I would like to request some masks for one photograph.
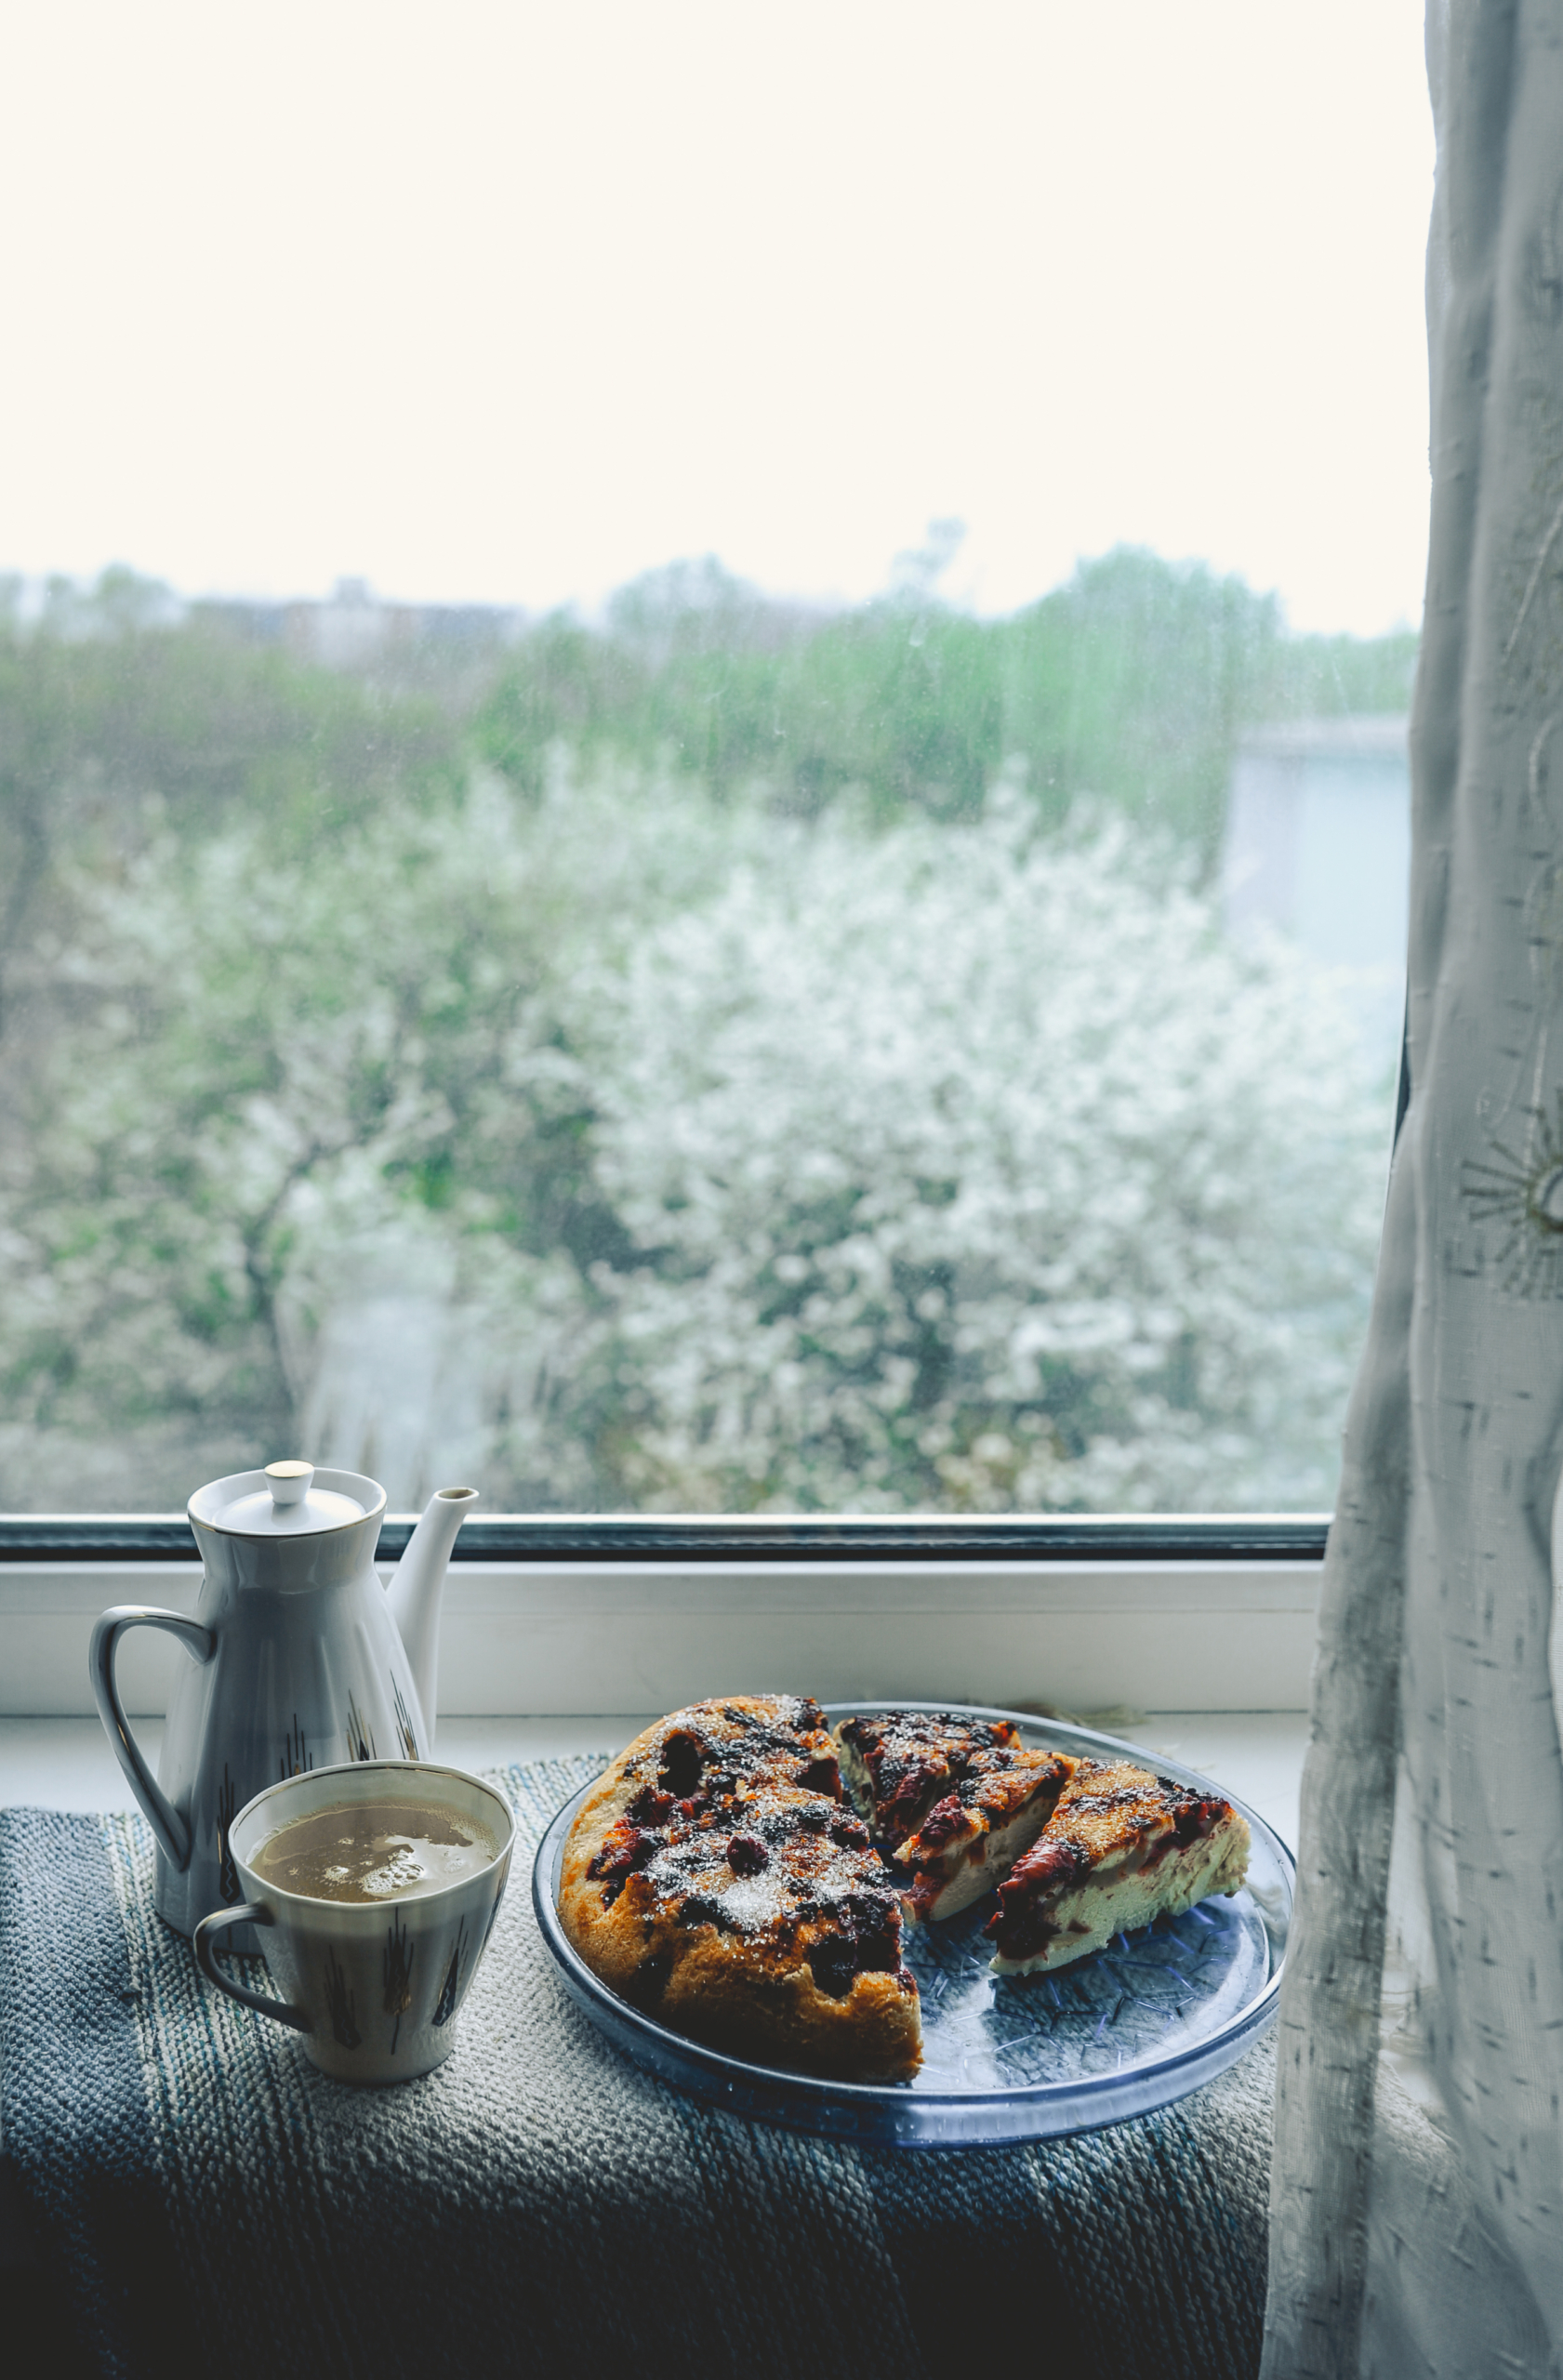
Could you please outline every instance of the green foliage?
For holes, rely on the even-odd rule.
[[[1007,746],[1025,756],[1046,814],[1060,819],[1081,794],[1096,795],[1191,843],[1209,859],[1219,845],[1226,783],[1237,735],[1260,713],[1259,691],[1282,631],[1275,599],[1256,596],[1237,577],[1218,577],[1202,565],[1172,566],[1142,550],[1121,549],[1097,561],[1081,564],[1069,584],[1000,628],[1007,642]]]
[[[601,630],[555,615],[525,640],[475,721],[479,752],[525,791],[541,786],[550,744],[560,739],[587,753],[613,750],[641,768],[671,768],[704,782],[720,799],[754,785],[767,788],[779,810],[814,816],[850,788],[860,791],[881,819],[920,812],[938,817],[974,816],[1004,758],[1004,683],[1000,648],[985,625],[940,608],[890,602],[831,616],[767,604],[711,563],[651,575],[616,597]]]
[[[125,571],[109,571],[90,589],[53,582],[38,621],[24,626],[14,600],[0,602],[0,1025],[38,934],[63,931],[63,873],[75,868],[120,869],[165,828],[193,843],[242,818],[263,820],[277,848],[305,854],[319,836],[369,817],[391,795],[427,802],[450,796],[465,770],[457,725],[433,703],[395,698],[272,651],[247,649],[202,621],[182,622],[166,591]]]
[[[651,694],[646,674],[631,654],[577,624],[565,613],[547,617],[526,641],[523,659],[506,672],[482,709],[474,728],[477,751],[520,790],[536,797],[543,788],[550,748],[561,742],[589,752],[609,742],[643,742],[643,734],[627,733],[627,725],[645,705]]]
[[[140,802],[154,794],[178,831],[202,833],[228,823],[234,812],[263,813],[273,825],[330,823],[365,815],[387,792],[451,784],[458,775],[457,730],[432,703],[387,697],[350,679],[299,663],[282,652],[248,649],[199,619],[183,624],[148,583],[114,571],[86,594],[60,585],[33,628],[0,613],[0,784],[7,805],[39,800],[67,807],[73,827],[93,814],[133,819]]]
[[[1000,775],[1023,772],[1045,820],[1058,824],[1080,797],[1097,798],[1175,835],[1210,864],[1218,850],[1234,747],[1244,729],[1267,720],[1406,707],[1416,639],[1288,638],[1275,598],[1257,596],[1238,579],[1123,548],[1080,566],[1068,585],[1008,620],[980,621],[938,602],[929,571],[882,601],[833,615],[768,603],[710,562],[653,574],[616,598],[600,629],[556,614],[523,641],[475,721],[478,749],[522,789],[537,790],[552,742],[695,775],[720,797],[758,786],[784,813],[814,817],[849,793],[881,823],[919,814],[947,822],[975,818]]]
[[[1291,638],[1277,648],[1263,701],[1263,716],[1268,720],[1374,714],[1404,714],[1410,709],[1419,643],[1417,633],[1409,629],[1369,640],[1342,635]]]

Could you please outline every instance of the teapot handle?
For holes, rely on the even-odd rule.
[[[175,1870],[182,1873],[189,1865],[192,1844],[191,1824],[163,1792],[132,1733],[118,1691],[113,1665],[119,1638],[129,1628],[140,1624],[160,1628],[178,1637],[201,1664],[210,1659],[216,1646],[216,1633],[192,1619],[173,1611],[155,1607],[126,1606],[113,1607],[103,1613],[94,1627],[89,1656],[89,1673],[97,1705],[118,1761],[158,1844]]]

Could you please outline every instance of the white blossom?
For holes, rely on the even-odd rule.
[[[1238,953],[1175,858],[1109,821],[1048,838],[1013,790],[976,826],[795,824],[670,783],[573,779],[563,762],[540,806],[483,783],[448,812],[390,811],[349,838],[286,853],[247,831],[152,853],[127,881],[83,879],[75,941],[58,959],[74,1006],[50,1046],[27,1161],[0,1196],[0,1489],[14,1504],[47,1501],[51,1477],[108,1501],[129,1454],[182,1496],[197,1465],[274,1453],[280,1433],[324,1459],[393,1469],[392,1498],[411,1502],[443,1467],[478,1473],[493,1504],[717,1508],[1252,1508],[1325,1504],[1371,1273],[1387,1131],[1344,1009],[1283,952]]]

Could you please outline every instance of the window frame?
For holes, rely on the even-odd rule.
[[[451,1558],[460,1564],[750,1563],[1166,1563],[1254,1564],[1323,1561],[1331,1516],[1318,1514],[1243,1515],[833,1515],[478,1514],[465,1522]],[[0,1514],[0,1564],[166,1563],[195,1557],[194,1536],[184,1514]],[[382,1563],[401,1558],[417,1516],[387,1514],[376,1556]]]
[[[827,1699],[964,1700],[1005,1707],[1033,1701],[1072,1711],[1299,1712],[1307,1710],[1328,1521],[1324,1515],[732,1518],[701,1516],[475,1514],[461,1530],[445,1590],[441,1636],[439,1712],[449,1717],[559,1716],[664,1710],[744,1684],[793,1684]],[[127,1603],[195,1613],[203,1570],[183,1515],[0,1515],[0,1719],[86,1716],[93,1709],[86,1654],[92,1623],[105,1607]],[[140,1717],[162,1713],[186,1655],[163,1631],[137,1629],[124,1642],[120,1678],[126,1707]],[[387,1520],[377,1560],[387,1577],[414,1526],[404,1514]]]

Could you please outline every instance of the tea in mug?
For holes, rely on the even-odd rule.
[[[364,1904],[427,1896],[478,1871],[497,1857],[498,1841],[479,1822],[451,1805],[431,1802],[410,1804],[384,1800],[332,1805],[281,1828],[259,1846],[249,1863],[261,1881],[291,1893],[341,1902]]]

